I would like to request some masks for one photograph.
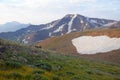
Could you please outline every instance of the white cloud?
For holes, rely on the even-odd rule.
[[[95,0],[70,0],[70,3],[87,3],[85,2],[90,3],[88,2],[92,3],[97,1]]]
[[[61,18],[65,15],[70,13],[74,13],[81,14],[87,16],[93,17],[97,17],[101,16],[102,17],[109,16],[113,17],[116,16],[115,18],[120,18],[120,17],[118,17],[119,13],[120,13],[120,9],[119,5],[114,5],[110,3],[106,4],[108,5],[102,3],[97,0],[2,0],[4,1],[0,1],[0,23],[8,22],[8,21],[12,20],[16,21],[15,20],[22,22],[22,21],[26,22],[35,23],[33,24],[47,23],[48,21],[52,21],[61,17]],[[118,3],[114,1],[114,4],[116,4]],[[105,16],[106,11],[107,13]],[[115,14],[112,16],[111,15]],[[108,0],[104,0],[106,1]]]

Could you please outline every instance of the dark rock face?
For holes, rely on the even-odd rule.
[[[30,25],[29,27],[18,30],[14,32],[10,32],[2,33],[0,34],[0,38],[2,38],[12,40],[18,41],[24,43],[31,43],[46,39],[47,38],[55,36],[58,36],[66,34],[73,32],[79,31],[83,31],[88,29],[92,29],[101,27],[106,24],[113,22],[117,22],[113,20],[102,19],[96,18],[90,18],[77,14],[69,14],[67,15],[61,19],[56,20],[52,22],[46,24],[36,25]]]

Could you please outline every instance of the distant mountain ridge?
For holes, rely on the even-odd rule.
[[[65,16],[61,19],[56,20],[52,22],[46,24],[36,25],[31,25],[26,28],[23,28],[14,32],[1,33],[0,36],[0,38],[8,39],[12,40],[10,39],[17,41],[25,43],[30,43],[35,42],[46,39],[47,38],[55,36],[59,36],[73,32],[82,31],[84,31],[88,29],[92,29],[102,27],[103,25],[111,23],[116,22],[115,20],[102,19],[96,18],[90,18],[77,14],[69,14]]]
[[[116,21],[118,22],[114,22],[109,24],[104,25],[104,27],[111,28],[120,28],[120,21]]]
[[[3,32],[13,32],[18,30],[29,26],[29,24],[24,24],[14,21],[10,22],[8,22],[4,24],[1,24],[0,27],[0,33]]]

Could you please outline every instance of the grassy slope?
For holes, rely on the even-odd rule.
[[[120,29],[104,29],[100,30],[90,30],[83,32],[78,32],[72,33],[65,35],[57,37],[50,38],[45,40],[38,43],[39,46],[40,44],[43,48],[52,49],[50,50],[55,50],[62,53],[69,53],[70,55],[70,53],[74,54],[77,53],[75,48],[72,44],[71,40],[77,37],[82,36],[93,36],[106,35],[112,37],[120,37]]]
[[[87,59],[87,60],[83,58],[77,56],[69,55],[57,54],[54,52],[49,51],[41,49],[32,48],[25,46],[9,42],[1,40],[0,41],[0,80],[119,80],[120,78],[120,65],[103,62],[95,61]]]
[[[40,45],[44,48],[51,49],[49,50],[54,50],[61,53],[72,54],[77,54],[75,47],[73,46],[71,40],[74,38],[81,36],[95,36],[106,35],[110,37],[120,37],[120,28],[116,29],[102,29],[96,30],[98,29],[92,30],[90,30],[82,32],[76,32],[61,36],[57,37],[50,38],[45,40],[38,43],[37,45]],[[91,55],[92,56],[86,55],[83,57],[92,58],[99,59],[97,58],[102,59],[108,61],[119,63],[120,63],[120,54],[119,56],[120,50],[116,50],[118,51],[107,52],[111,54],[107,55],[109,54]],[[113,56],[114,54],[114,58]]]

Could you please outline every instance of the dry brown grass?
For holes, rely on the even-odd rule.
[[[45,48],[57,51],[62,53],[75,54],[77,53],[75,48],[72,44],[71,40],[74,38],[81,36],[95,36],[106,35],[110,37],[120,37],[120,29],[99,29],[101,30],[97,29],[99,30],[90,30],[82,32],[76,32],[72,33],[62,36],[50,38],[47,39],[38,43],[38,45],[40,45],[44,48]]]
[[[116,50],[114,50],[109,52],[101,53],[89,55],[80,55],[80,56],[91,59],[95,59],[99,60],[112,62],[116,63],[120,63],[120,49]]]
[[[115,37],[119,38],[120,36],[120,28],[116,28],[118,29],[102,29],[90,30],[82,32],[76,32],[72,33],[62,36],[50,38],[45,40],[38,43],[38,45],[40,45],[44,48],[45,48],[56,51],[61,53],[68,54],[74,54],[78,55],[78,54],[75,47],[73,46],[71,40],[74,38],[81,36],[95,36],[106,35],[110,37]],[[81,55],[79,56],[95,59],[99,59],[112,62],[120,63],[120,50],[116,50],[114,51],[113,51],[101,54],[89,55]]]

